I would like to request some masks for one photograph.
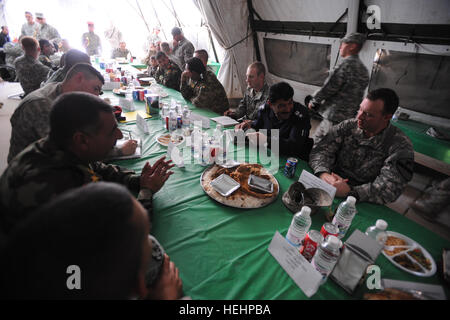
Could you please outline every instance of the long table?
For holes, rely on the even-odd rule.
[[[154,212],[151,232],[160,242],[172,260],[179,268],[185,294],[195,299],[226,299],[247,300],[262,299],[266,300],[277,299],[297,300],[307,298],[268,251],[268,246],[277,230],[285,237],[293,215],[283,204],[281,198],[292,183],[298,179],[302,170],[311,171],[306,162],[300,161],[294,178],[290,179],[282,175],[286,159],[282,157],[279,162],[279,171],[274,175],[280,186],[280,192],[276,201],[265,207],[259,209],[245,210],[228,207],[218,203],[209,197],[203,190],[199,180],[205,168],[198,164],[188,164],[183,168],[173,168],[174,173],[159,192],[154,195]],[[443,248],[450,248],[450,242],[386,207],[368,203],[356,203],[358,212],[344,240],[356,229],[364,231],[378,219],[384,219],[388,224],[388,229],[406,235],[419,243],[439,262]],[[121,124],[120,128],[132,131],[134,136],[139,136],[143,142],[143,156],[139,159],[114,162],[140,173],[146,161],[153,163],[160,157],[166,154],[167,149],[156,142],[155,138],[158,134],[166,132],[158,115],[147,120],[150,134],[145,136],[134,123]],[[382,278],[436,284],[444,284],[438,274],[425,278],[412,275],[397,268],[381,253],[375,263],[380,267]],[[368,290],[364,284],[359,287],[354,294],[350,295],[334,282],[329,279],[311,299],[361,299]],[[174,99],[188,105],[194,112],[207,117],[218,116],[211,111],[199,109],[183,99],[180,93],[174,90],[163,88],[169,95],[165,100]],[[326,221],[323,211],[313,216],[311,229],[319,230]],[[136,109],[145,109],[144,102],[135,102]],[[336,198],[332,204],[333,210],[343,199]],[[106,96],[113,96],[112,92],[107,92]],[[447,298],[450,292],[445,287]],[[216,126],[211,120],[211,127]]]

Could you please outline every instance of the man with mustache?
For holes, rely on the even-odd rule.
[[[251,121],[245,121],[234,128],[245,130],[251,128],[257,131],[263,129],[267,129],[267,136],[260,132],[247,134],[250,140],[259,137],[260,143],[266,141],[268,148],[271,148],[271,130],[275,129],[279,130],[279,153],[289,156],[297,156],[307,161],[313,142],[309,137],[309,132],[311,127],[310,120],[307,108],[293,100],[294,92],[293,88],[287,82],[280,82],[269,87],[269,93],[267,101],[264,105],[260,107],[255,120]]]

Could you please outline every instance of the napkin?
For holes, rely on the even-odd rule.
[[[180,151],[178,147],[171,141],[168,143],[167,156],[171,159],[174,164],[181,168],[185,166],[184,164],[184,160]]]

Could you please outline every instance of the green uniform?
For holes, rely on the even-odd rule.
[[[191,80],[187,81],[182,81],[180,90],[184,98],[191,101],[196,107],[200,108],[209,109],[217,113],[222,115],[225,111],[229,109],[229,104],[224,87],[219,81],[212,71],[205,71],[203,79],[196,81]]]
[[[160,65],[157,69],[156,73],[154,75],[155,80],[156,78],[157,83],[161,84],[167,87],[175,90],[180,91],[180,81],[182,72],[180,68],[179,68],[177,64],[170,60],[169,61],[168,65],[163,69]]]
[[[335,172],[344,179],[349,179],[348,183],[352,188],[351,195],[355,196],[358,200],[382,204],[393,202],[400,196],[408,181],[412,180],[414,161],[414,153],[411,141],[402,131],[391,124],[377,135],[367,138],[358,126],[356,119],[349,119],[331,128],[329,132],[311,151],[309,163],[315,174]]]
[[[98,55],[100,54],[101,48],[101,42],[100,37],[93,32],[87,32],[82,35],[82,43],[85,48],[86,48],[86,52],[89,56]]]
[[[113,165],[107,165],[102,162],[85,163],[69,152],[58,148],[49,138],[43,138],[30,145],[14,159],[10,163],[0,178],[0,225],[5,233],[9,233],[13,227],[40,206],[68,189],[75,188],[91,182],[103,181],[114,182],[124,185],[131,191],[139,194],[138,199],[151,214],[152,192],[147,189],[140,190],[140,176],[129,170]]]

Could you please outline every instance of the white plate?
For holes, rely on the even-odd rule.
[[[161,134],[156,137],[156,141],[160,144],[166,147],[168,146],[169,142],[169,140],[167,140],[172,135],[169,133],[164,133],[166,134]],[[173,144],[176,146],[181,145],[184,141],[185,140],[184,136],[180,135],[177,135],[177,138],[179,138],[179,142]],[[165,137],[168,138],[166,139],[161,139]]]
[[[407,242],[410,247],[406,250],[400,252],[391,256],[385,253],[384,248],[382,251],[383,255],[389,260],[397,267],[402,270],[417,276],[425,277],[429,277],[434,275],[437,269],[436,264],[433,258],[426,249],[425,249],[419,244],[405,235],[396,232],[390,231],[386,231],[387,235],[396,237],[402,239]],[[429,270],[424,267],[407,253],[415,249],[420,249],[423,255],[430,261],[431,265],[431,270]],[[419,266],[424,272],[419,272],[408,269],[396,262],[394,258],[403,255],[401,254],[405,254],[408,259],[414,264]],[[403,247],[402,245],[397,247]]]

